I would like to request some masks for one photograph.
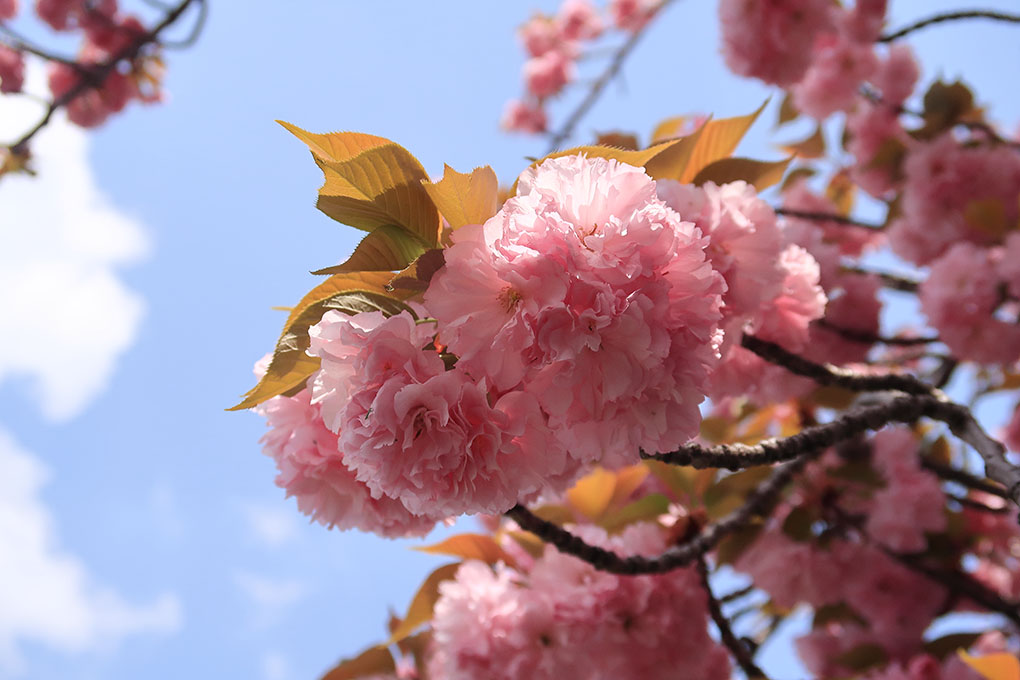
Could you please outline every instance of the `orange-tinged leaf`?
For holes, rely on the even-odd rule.
[[[399,144],[387,143],[364,151],[343,161],[329,161],[317,158],[316,162],[324,172],[325,182],[319,193],[317,207],[332,218],[354,227],[369,231],[385,225],[398,225],[416,236],[428,247],[438,246],[440,224],[438,212],[421,181],[429,180],[419,161]]]
[[[385,225],[376,229],[364,237],[351,256],[344,263],[312,272],[317,275],[367,271],[392,271],[403,270],[428,249],[418,237],[401,227],[393,225]]]
[[[354,680],[374,675],[394,673],[396,669],[394,660],[389,650],[384,646],[374,646],[364,651],[356,657],[342,661],[335,667],[322,676],[321,680]]]
[[[393,644],[405,638],[414,632],[418,627],[431,620],[435,604],[439,597],[439,585],[444,581],[453,579],[461,563],[452,563],[440,567],[431,573],[420,587],[413,598],[406,615],[394,631],[386,644]]]
[[[650,521],[667,512],[669,507],[670,501],[668,497],[662,494],[655,493],[645,496],[614,511],[607,513],[600,523],[607,531],[616,532],[635,522]]]
[[[352,157],[368,149],[392,142],[385,138],[368,134],[353,132],[311,133],[290,123],[278,120],[278,123],[305,143],[315,156],[327,161],[341,161]]]
[[[851,179],[848,171],[844,169],[835,174],[831,179],[825,190],[825,195],[834,205],[838,214],[848,216],[852,210],[856,196],[857,184]]]
[[[588,518],[594,520],[602,516],[609,506],[612,499],[616,484],[616,477],[614,473],[597,466],[593,471],[579,480],[566,494],[568,500],[573,507]]]
[[[794,120],[799,116],[799,112],[794,104],[792,95],[788,92],[782,100],[778,114],[777,122],[775,126],[777,128],[785,124]]]
[[[1006,234],[1013,226],[1007,217],[1004,205],[1001,200],[993,198],[971,200],[967,204],[964,211],[964,217],[968,225],[994,238],[999,238]]]
[[[817,171],[813,168],[806,166],[801,166],[795,168],[787,174],[780,188],[780,192],[785,192],[800,180],[809,178],[817,174]]]
[[[636,150],[640,148],[639,142],[636,135],[631,133],[617,132],[600,133],[596,140],[596,144],[603,146],[609,146],[623,149]]]
[[[415,550],[432,554],[442,554],[469,559],[480,560],[491,565],[501,561],[507,564],[513,565],[513,560],[490,535],[482,534],[467,533],[452,536],[437,544],[414,548]]]
[[[533,533],[525,531],[508,531],[508,535],[516,541],[528,554],[537,559],[541,557],[545,549],[546,543]]]
[[[825,155],[826,145],[824,135],[821,126],[818,124],[812,134],[805,139],[780,146],[781,149],[796,156],[809,159],[820,158]]]
[[[700,436],[712,443],[722,443],[727,441],[731,438],[733,431],[733,424],[731,419],[713,416],[709,416],[702,419],[700,426]]]
[[[663,120],[657,125],[652,134],[652,142],[655,143],[676,137],[680,134],[691,121],[691,116],[677,116]]]
[[[460,173],[445,164],[443,178],[434,184],[426,180],[422,182],[424,188],[440,212],[454,229],[467,225],[483,223],[498,211],[500,205],[498,179],[490,166],[475,168],[470,174]]]
[[[645,165],[646,173],[654,179],[669,179],[678,180],[683,176],[691,162],[692,156],[698,145],[705,128],[703,126],[690,135],[661,144],[662,150],[647,161]]]
[[[718,185],[739,180],[743,180],[754,186],[759,192],[780,182],[787,168],[794,158],[792,156],[784,160],[771,162],[742,158],[733,157],[720,159],[711,163],[702,169],[693,180],[694,185],[701,185],[710,180]]]
[[[384,272],[338,274],[329,278],[311,291],[290,311],[267,371],[254,388],[245,394],[241,402],[228,410],[239,410],[253,407],[273,397],[299,389],[319,367],[319,358],[307,356],[305,351],[309,345],[308,328],[318,322],[327,309],[336,308],[345,311],[379,309],[392,313],[399,312],[405,305],[384,291],[391,274]],[[344,297],[350,298],[344,303]]]
[[[1020,660],[1012,654],[1006,653],[999,653],[981,656],[972,656],[963,650],[957,652],[964,662],[988,680],[1020,680]]]
[[[612,497],[610,501],[610,507],[616,507],[623,504],[629,499],[631,495],[644,481],[651,472],[646,465],[640,463],[635,465],[629,466],[616,471],[616,479]]]
[[[730,156],[748,130],[768,103],[767,99],[757,110],[748,115],[709,121],[702,126],[697,144],[682,175],[678,179],[683,183],[690,183],[703,168],[714,161]]]

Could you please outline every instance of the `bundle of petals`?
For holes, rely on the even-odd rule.
[[[552,680],[560,678],[613,678],[617,680],[675,678],[679,667],[688,680],[723,680],[732,676],[725,648],[709,636],[706,593],[694,568],[675,570],[665,574],[628,577],[599,572],[590,565],[547,546],[536,559],[521,550],[516,568],[498,564],[495,569],[478,561],[464,561],[453,580],[441,583],[432,623],[432,640],[428,652],[429,677],[453,680],[483,678],[498,680]],[[658,555],[667,546],[663,529],[655,523],[634,524],[612,538],[599,528],[587,524],[572,528],[590,542],[626,555]]]
[[[608,21],[589,0],[565,0],[555,16],[536,14],[518,29],[518,35],[529,57],[522,69],[526,94],[524,98],[508,101],[501,123],[505,129],[524,133],[541,133],[547,129],[548,122],[545,106],[546,101],[560,93],[576,76],[576,63],[586,43],[599,39],[609,23],[622,31],[631,33],[641,30],[661,4],[661,0],[609,0],[608,9]]]
[[[785,242],[774,213],[747,184],[689,186],[652,180],[642,170],[613,160],[576,155],[550,159],[520,175],[516,194],[484,225],[468,225],[452,231],[443,266],[430,281],[423,300],[399,314],[327,312],[309,332],[312,353],[322,364],[302,394],[277,398],[262,407],[273,428],[265,445],[282,470],[278,482],[298,497],[300,508],[328,526],[364,528],[385,535],[415,533],[432,523],[461,514],[504,512],[515,505],[562,492],[594,463],[616,468],[639,461],[639,451],[670,451],[698,435],[705,394],[763,390],[764,363],[739,346],[739,337],[748,328],[797,352],[808,340],[808,322],[823,315],[826,298],[818,284],[819,266],[805,249]],[[376,505],[358,505],[368,495]]]

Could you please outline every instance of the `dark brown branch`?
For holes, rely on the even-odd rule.
[[[6,34],[6,39],[0,38],[0,42],[13,49],[29,53],[48,61],[61,63],[76,68],[83,68],[75,60],[55,54],[49,52],[35,45],[22,36],[11,28],[5,22],[0,22],[0,32]]]
[[[781,207],[778,207],[773,210],[777,215],[813,221],[832,222],[848,226],[854,226],[874,230],[882,230],[884,226],[861,221],[841,215],[837,214],[813,211],[805,211]]]
[[[818,364],[790,352],[779,345],[745,333],[742,340],[742,346],[767,361],[781,366],[795,374],[810,378],[821,385],[841,387],[853,391],[901,391],[909,394],[932,395],[933,388],[913,376],[900,374],[862,375],[849,370],[826,364]]]
[[[731,592],[724,595],[719,598],[719,602],[722,604],[726,604],[732,602],[752,593],[756,590],[754,583],[736,591]]]
[[[708,568],[704,558],[700,557],[696,563],[702,586],[706,594],[709,613],[719,632],[720,638],[748,679],[767,679],[766,675],[754,661],[752,652],[742,640],[736,637],[728,620],[721,610],[720,601],[716,599],[712,591],[708,576]]]
[[[878,276],[885,287],[903,292],[913,293],[917,293],[920,283],[918,281],[886,272],[873,271],[859,267],[851,266],[844,266],[843,269],[848,272],[861,274]]]
[[[521,505],[515,506],[505,513],[524,529],[535,534],[544,541],[553,545],[561,552],[572,555],[603,571],[626,575],[661,573],[687,566],[716,547],[723,538],[734,531],[747,525],[756,517],[769,515],[778,503],[783,489],[813,456],[807,455],[777,467],[770,478],[758,487],[748,498],[742,506],[721,520],[707,527],[692,538],[669,549],[658,557],[633,556],[622,557],[613,552],[587,543],[577,536],[551,522],[541,519]]]
[[[793,354],[775,344],[764,341],[746,334],[742,340],[742,345],[767,361],[779,365],[796,374],[811,378],[822,385],[832,385],[855,391],[899,391],[917,395],[926,395],[934,398],[939,407],[926,415],[946,423],[954,435],[971,446],[982,458],[987,476],[1006,487],[1006,497],[1020,506],[1020,468],[1010,463],[1006,456],[1006,450],[1002,443],[989,436],[966,407],[950,402],[941,391],[911,376],[890,374],[876,376],[860,375],[852,371],[828,365],[818,364]]]
[[[855,329],[841,327],[823,318],[815,322],[818,326],[835,333],[848,340],[865,344],[874,344],[878,343],[893,346],[909,346],[922,345],[940,342],[939,337],[886,337]]]
[[[723,444],[707,448],[694,443],[688,443],[676,451],[651,455],[642,452],[642,457],[670,464],[690,466],[696,468],[721,468],[736,470],[792,460],[807,453],[817,452],[871,430],[877,430],[892,422],[912,423],[924,416],[938,418],[946,415],[947,405],[934,397],[918,395],[900,397],[880,404],[858,407],[831,422],[806,428],[796,434],[783,438],[769,438],[753,446],[742,444]]]
[[[596,102],[608,84],[616,77],[628,55],[632,52],[647,29],[653,22],[648,20],[645,25],[633,33],[614,55],[606,69],[592,84],[587,94],[565,121],[558,131],[551,136],[547,154],[558,150],[561,144],[571,137],[576,127]],[[663,0],[655,12],[661,12],[672,0]]]
[[[40,121],[17,141],[9,146],[15,153],[20,152],[34,136],[48,124],[54,113],[88,90],[94,88],[96,83],[103,83],[108,75],[123,61],[134,59],[145,46],[158,42],[158,37],[165,29],[174,24],[195,0],[181,0],[181,2],[165,15],[163,19],[147,32],[140,34],[138,38],[105,61],[90,70],[92,78],[79,78],[78,83],[50,103]]]
[[[892,42],[913,32],[929,26],[945,22],[959,20],[980,18],[1013,23],[1020,23],[1020,15],[1006,13],[989,10],[964,10],[937,14],[909,25],[893,33],[881,36],[877,42],[884,43]]]
[[[965,471],[937,462],[927,458],[922,458],[921,463],[922,467],[932,472],[942,479],[954,482],[973,490],[979,491],[1002,498],[1007,498],[1007,493],[1001,486],[990,481],[983,479]]]

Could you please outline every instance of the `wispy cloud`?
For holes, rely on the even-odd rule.
[[[155,601],[142,605],[131,604],[112,589],[95,583],[82,562],[60,548],[52,516],[38,496],[49,475],[46,468],[32,455],[20,447],[6,431],[0,429],[0,588],[0,671],[15,673],[23,668],[22,644],[35,643],[63,652],[79,652],[109,648],[127,636],[144,633],[170,634],[181,628],[183,616],[179,600],[172,594],[161,594]]]
[[[10,175],[0,178],[0,316],[0,382],[14,376],[28,378],[44,415],[51,420],[66,420],[80,413],[107,385],[117,358],[133,343],[144,309],[143,300],[121,282],[116,268],[137,261],[149,251],[146,235],[139,223],[115,209],[97,185],[88,158],[89,136],[58,113],[33,142],[33,155],[39,176]],[[24,97],[0,97],[0,139],[15,138],[38,118],[38,105]],[[40,89],[41,69],[29,69],[29,88]]]
[[[298,521],[294,507],[281,501],[279,504],[270,506],[248,503],[241,506],[241,511],[245,519],[251,536],[264,545],[271,548],[279,547],[291,541],[296,537],[299,530]]]
[[[246,571],[238,571],[234,578],[235,583],[245,597],[254,607],[255,615],[251,620],[252,627],[262,629],[270,627],[278,623],[289,608],[301,600],[307,593],[306,588],[298,581],[276,579]]]

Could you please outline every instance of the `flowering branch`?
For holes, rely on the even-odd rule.
[[[929,344],[939,342],[939,338],[935,336],[921,337],[886,337],[854,329],[841,327],[823,318],[815,322],[818,326],[838,334],[845,339],[866,344],[873,344],[878,343],[897,346],[909,346]]]
[[[957,20],[981,18],[1013,23],[1020,23],[1020,15],[988,10],[964,10],[937,14],[909,25],[893,33],[881,36],[877,42],[882,43],[889,43],[905,36],[917,30],[940,23]]]
[[[708,567],[703,557],[697,561],[697,569],[701,579],[702,586],[707,596],[708,609],[712,619],[719,631],[721,641],[730,651],[735,660],[749,680],[756,679],[767,680],[767,676],[754,661],[752,653],[744,642],[735,635],[726,616],[722,612],[720,602],[713,594],[708,577]]]
[[[860,221],[852,218],[837,214],[821,212],[799,210],[788,208],[779,207],[773,209],[777,215],[815,221],[832,222],[848,226],[855,226],[875,230],[881,230],[885,227],[881,225]]]
[[[204,6],[206,0],[182,0],[179,4],[169,10],[161,21],[148,31],[140,34],[134,40],[108,59],[92,68],[87,69],[89,75],[79,79],[75,85],[49,103],[41,119],[19,139],[8,147],[15,153],[22,153],[31,139],[48,124],[54,113],[88,90],[94,87],[96,83],[102,83],[106,78],[122,61],[134,59],[145,46],[158,43],[160,34],[177,21],[192,4],[196,3]]]
[[[626,575],[661,573],[687,566],[713,549],[729,534],[745,526],[756,517],[769,515],[778,503],[783,489],[808,461],[817,455],[817,451],[802,456],[776,468],[771,477],[758,487],[739,509],[685,541],[669,549],[660,556],[652,558],[638,555],[623,558],[613,552],[587,543],[577,536],[553,523],[538,517],[521,505],[515,506],[505,513],[521,526],[564,553],[572,555],[603,571]]]
[[[645,32],[652,22],[648,21],[638,29],[634,31],[624,44],[614,53],[613,57],[602,74],[592,83],[587,94],[568,117],[558,131],[551,136],[547,155],[557,150],[563,142],[570,138],[578,124],[588,112],[596,102],[607,85],[616,77],[628,55],[632,52]],[[655,12],[660,12],[674,0],[663,0]]]

